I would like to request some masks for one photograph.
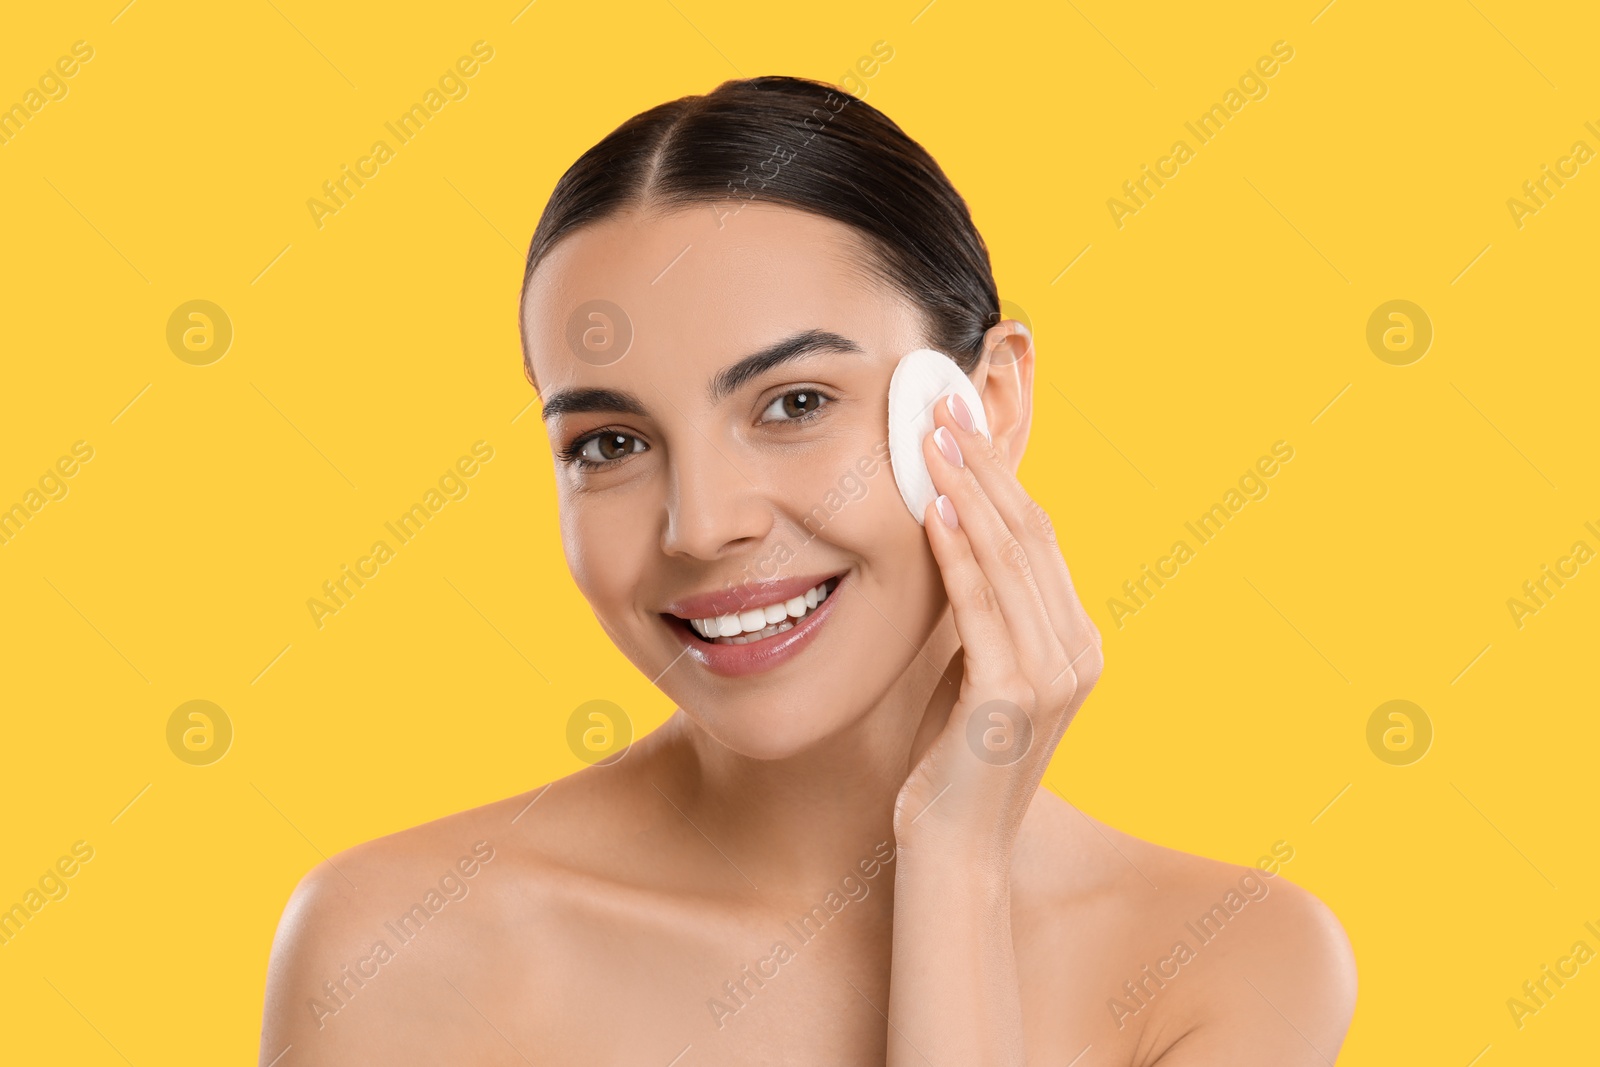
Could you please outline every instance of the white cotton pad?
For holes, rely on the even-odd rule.
[[[938,494],[923,457],[921,442],[935,427],[935,403],[948,392],[958,392],[965,400],[979,431],[986,437],[990,436],[982,403],[977,389],[949,356],[931,349],[918,349],[900,359],[892,375],[888,395],[888,440],[890,461],[895,481],[904,502],[920,525],[927,507]]]

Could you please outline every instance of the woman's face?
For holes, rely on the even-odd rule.
[[[926,345],[920,313],[902,296],[868,278],[864,246],[846,225],[773,204],[747,203],[734,215],[703,205],[660,217],[632,213],[583,228],[561,241],[538,268],[524,300],[524,329],[555,461],[564,552],[572,573],[599,620],[628,659],[723,745],[750,757],[769,759],[796,753],[850,725],[890,694],[946,610],[942,581],[922,528],[902,503],[887,457],[887,389],[899,356]],[[786,630],[764,639],[708,641],[683,619],[745,614],[775,602],[804,606],[803,589],[835,575],[842,583],[816,610],[760,624]],[[792,359],[771,358],[769,350],[802,334],[814,340]],[[764,366],[741,362],[766,351]]]

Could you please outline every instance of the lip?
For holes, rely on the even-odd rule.
[[[796,657],[814,640],[822,625],[829,617],[850,572],[841,573],[832,592],[795,627],[762,640],[738,645],[724,645],[706,641],[694,633],[688,622],[674,614],[663,615],[664,620],[684,645],[688,654],[712,673],[729,677],[740,677],[768,671]],[[794,580],[810,583],[797,586],[790,595],[795,595],[836,575],[824,575],[816,578]],[[772,590],[794,585],[793,581],[769,583]],[[685,601],[693,607],[695,600]]]
[[[677,600],[661,609],[663,613],[677,616],[681,619],[706,618],[743,611],[792,599],[829,579],[840,576],[846,572],[834,571],[777,580],[744,583],[737,588],[690,596]]]

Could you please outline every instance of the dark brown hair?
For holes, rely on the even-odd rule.
[[[928,345],[951,355],[966,374],[976,368],[985,331],[1002,319],[987,249],[962,198],[929,153],[876,108],[826,83],[788,75],[727,80],[709,93],[666,102],[631,117],[580,156],[557,182],[532,238],[525,269],[523,296],[538,264],[560,239],[581,227],[631,209],[666,209],[749,198],[795,208],[850,225],[865,237],[873,255],[867,269],[901,291],[924,312]],[[524,371],[533,382],[532,364],[524,336]]]

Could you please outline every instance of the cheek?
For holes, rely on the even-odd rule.
[[[649,532],[637,517],[596,498],[562,497],[559,508],[561,536],[568,567],[579,589],[597,612],[612,614],[631,601],[647,557]]]
[[[817,539],[863,561],[870,591],[876,602],[887,597],[891,602],[880,605],[885,612],[894,613],[913,604],[926,611],[929,593],[942,590],[937,567],[924,530],[904,503],[887,460],[876,460],[869,449],[830,461],[821,477],[807,474],[807,482],[818,481],[813,499],[829,504],[806,513],[808,532],[817,534]],[[865,475],[857,464],[864,454],[873,460]]]
[[[916,525],[901,501],[888,461],[880,459],[869,442],[859,439],[830,448],[784,459],[782,470],[768,471],[773,485],[783,485],[783,507],[804,537],[808,536],[866,556],[891,535],[905,536],[904,524]]]

